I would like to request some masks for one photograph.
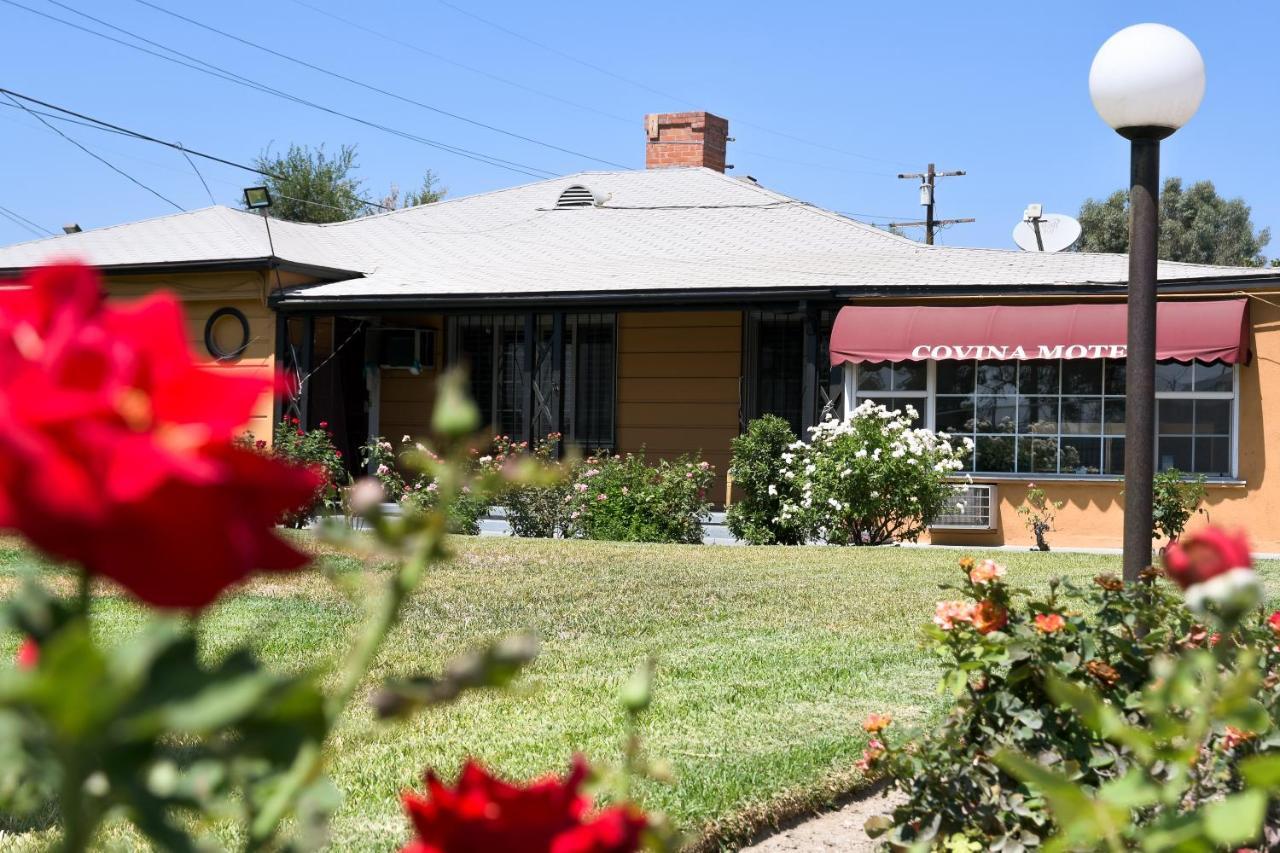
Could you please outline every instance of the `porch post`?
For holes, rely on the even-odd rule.
[[[818,377],[817,373],[818,327],[817,309],[813,304],[805,302],[801,306],[803,317],[803,368],[801,414],[802,437],[808,434],[808,428],[817,424],[818,414]]]
[[[275,318],[274,363],[273,367],[279,376],[284,370],[288,354],[288,316],[280,311],[275,311]],[[270,428],[274,432],[275,426],[283,419],[285,403],[282,395],[275,395],[273,401],[272,421]]]
[[[565,335],[564,337],[565,315],[564,311],[557,311],[553,314],[552,325],[551,351],[552,361],[552,378],[551,385],[553,397],[551,403],[551,432],[563,433],[564,397],[566,390],[564,382],[565,353],[564,349]],[[559,447],[563,451],[563,441]],[[534,443],[531,435],[530,444]]]
[[[524,356],[522,368],[522,425],[523,439],[528,440],[532,443],[532,425],[535,400],[534,385],[536,350],[536,339],[537,326],[535,313],[527,312],[524,319]]]
[[[310,391],[310,378],[314,357],[315,315],[308,313],[303,316],[303,338],[297,367],[300,383],[298,391],[298,403],[299,419],[304,429],[310,429],[309,409]]]

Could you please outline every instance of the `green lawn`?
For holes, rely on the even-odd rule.
[[[860,781],[850,767],[865,743],[859,724],[868,711],[891,711],[898,719],[919,720],[938,711],[934,665],[918,646],[918,627],[931,613],[939,582],[953,576],[960,551],[936,549],[737,548],[458,538],[456,560],[434,570],[378,661],[377,677],[430,670],[475,643],[527,628],[542,637],[543,653],[512,692],[472,695],[453,706],[392,725],[377,724],[363,708],[351,715],[332,746],[330,773],[346,798],[333,826],[335,849],[389,850],[406,836],[397,796],[430,765],[451,773],[465,755],[475,755],[513,778],[563,770],[575,749],[600,762],[617,758],[623,735],[616,689],[647,654],[659,663],[654,705],[644,720],[645,743],[651,754],[671,760],[677,777],[674,785],[643,787],[644,803],[667,812],[703,844],[726,843],[765,821],[849,791]],[[201,625],[214,652],[248,640],[270,662],[284,668],[327,667],[337,658],[361,616],[361,607],[313,573],[255,582],[208,612]],[[1002,552],[1012,583],[1041,586],[1055,573],[1082,578],[1119,569],[1118,557]],[[95,614],[109,639],[135,630],[144,614],[125,599],[103,589]],[[26,555],[10,540],[0,543],[0,583],[9,583]],[[346,556],[323,555],[329,566],[373,583],[380,572]],[[135,840],[115,827],[104,835],[107,846],[130,847]],[[49,837],[15,839],[0,832],[0,847],[12,840],[40,847]],[[1,653],[12,654],[17,638],[4,637]],[[1280,570],[1268,566],[1264,572],[1274,585]]]

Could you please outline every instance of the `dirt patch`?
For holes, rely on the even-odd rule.
[[[887,797],[883,796],[882,788],[878,786],[847,802],[837,810],[788,822],[771,834],[741,849],[753,853],[825,853],[836,850],[851,853],[869,853],[878,849],[878,843],[867,836],[863,828],[867,819],[876,815],[888,813],[905,798],[899,793],[893,792]]]

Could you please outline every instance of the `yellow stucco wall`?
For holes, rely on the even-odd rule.
[[[186,320],[188,342],[195,357],[208,362],[218,371],[251,372],[269,376],[274,367],[275,337],[275,316],[265,302],[265,281],[262,273],[253,271],[222,273],[192,273],[106,277],[106,289],[110,299],[134,299],[159,290],[167,290],[178,295],[182,301]],[[235,307],[245,314],[250,326],[250,345],[239,359],[229,362],[215,362],[207,352],[204,339],[205,324],[212,313],[222,307]],[[273,402],[269,394],[264,394],[245,427],[259,438],[271,439]],[[239,336],[238,323],[221,321],[217,328],[238,343]]]

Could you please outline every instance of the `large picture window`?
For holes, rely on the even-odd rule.
[[[1123,474],[1125,415],[1125,361],[1109,359],[898,362],[851,365],[849,383],[852,390],[850,408],[869,398],[899,410],[909,403],[919,412],[919,421],[933,429],[971,438],[975,445],[967,469],[974,473],[1056,474],[1082,476]],[[1156,368],[1157,426],[1155,462],[1158,470],[1176,469],[1216,477],[1234,477],[1236,370],[1227,364],[1162,362]]]

